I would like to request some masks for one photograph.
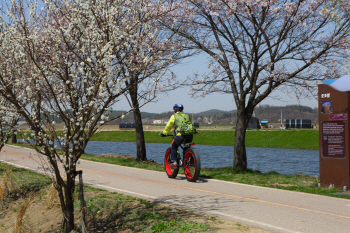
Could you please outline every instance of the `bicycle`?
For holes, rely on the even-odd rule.
[[[174,168],[170,168],[171,160],[170,152],[171,148],[170,147],[166,150],[165,157],[165,170],[168,176],[168,178],[176,178],[176,175],[177,177],[179,171],[179,167],[183,167],[184,169],[185,175],[188,181],[191,182],[195,182],[199,178],[200,170],[201,167],[199,154],[195,148],[190,147],[196,144],[191,142],[189,143],[184,143],[179,146],[183,149],[183,153],[182,160],[179,151],[177,151],[177,160],[178,166]],[[164,135],[167,136],[175,136],[173,135]]]

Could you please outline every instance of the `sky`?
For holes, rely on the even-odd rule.
[[[229,111],[236,110],[236,106],[232,94],[213,93],[202,98],[191,98],[188,94],[189,87],[172,90],[166,93],[159,93],[155,101],[147,104],[141,108],[141,112],[160,113],[172,111],[173,104],[179,103],[184,105],[184,112],[191,113],[198,113],[209,110],[214,109],[225,111]],[[297,99],[296,97],[289,96],[281,91],[275,91],[268,97],[258,105],[286,106],[287,105],[300,105],[314,108],[318,106],[318,102],[315,98],[307,99]],[[184,79],[188,76],[190,76],[197,72],[207,70],[208,59],[203,55],[198,56],[186,59],[183,63],[172,68],[172,70],[176,75],[179,80]],[[113,110],[128,110],[129,105],[125,97],[113,106]]]

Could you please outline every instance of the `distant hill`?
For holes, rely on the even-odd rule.
[[[287,119],[311,119],[313,123],[314,122],[318,121],[318,109],[300,105],[291,105],[280,107],[276,106],[262,105],[263,106],[256,107],[255,110],[255,117],[256,117],[261,120],[267,120],[270,122],[279,122],[277,121],[281,119],[281,110],[282,112],[282,118],[284,123],[286,118]]]
[[[318,121],[318,109],[300,105],[276,106],[265,105],[261,105],[256,107],[254,111],[254,115],[260,120],[267,120],[271,123],[275,123],[280,122],[281,116],[281,110],[282,112],[282,119],[284,123],[286,119],[310,119],[314,122]],[[226,124],[234,123],[237,119],[237,110],[225,111],[214,109],[210,110],[205,111],[198,113],[188,113],[192,119],[192,114],[195,122],[203,123],[206,122]],[[168,113],[156,114],[153,117],[166,120],[174,113],[169,112]]]
[[[234,112],[233,110],[231,111],[225,111],[214,109],[210,109],[212,110],[208,110],[203,112],[197,113],[200,115],[214,116],[215,115],[221,115]]]

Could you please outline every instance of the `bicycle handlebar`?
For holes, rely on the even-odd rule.
[[[164,137],[173,137],[177,135],[167,135],[169,134],[162,136]],[[196,134],[199,134],[197,131]],[[158,135],[161,136],[161,135],[162,134]]]
[[[169,136],[173,137],[176,135],[164,135],[164,137],[171,137]],[[161,135],[160,134],[160,136],[161,136]]]
[[[195,143],[191,142],[187,143],[183,142],[182,145],[183,143],[186,147],[186,143],[189,148],[191,145],[197,145]],[[163,135],[163,137],[170,137],[170,136],[174,137],[176,135]],[[182,146],[180,147],[183,149],[184,149]],[[160,136],[162,135],[161,133]]]

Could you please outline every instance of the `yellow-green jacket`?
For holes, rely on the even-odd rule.
[[[180,128],[179,126],[182,120],[185,118],[189,119],[189,115],[185,113],[181,112],[178,112],[171,116],[168,122],[163,131],[163,134],[168,134],[171,130],[174,125],[177,127],[175,129],[177,133],[176,136],[181,136],[181,134],[179,128]],[[175,117],[175,114],[178,114],[182,116],[178,118],[178,123],[177,120]]]

